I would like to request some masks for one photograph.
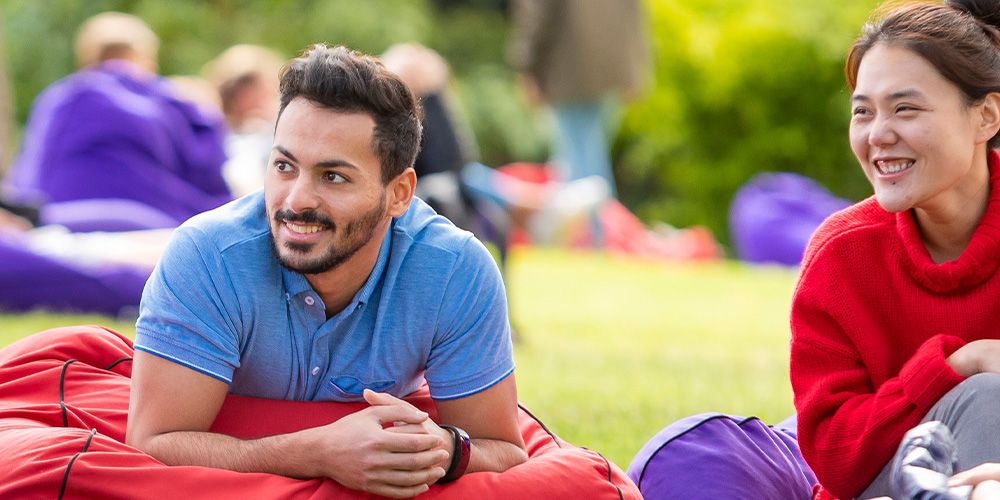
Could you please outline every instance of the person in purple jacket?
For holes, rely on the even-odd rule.
[[[176,226],[193,215],[216,207],[232,199],[222,175],[224,130],[221,114],[209,114],[178,96],[169,81],[156,75],[158,38],[142,20],[130,15],[106,11],[87,20],[77,34],[75,49],[79,71],[51,85],[37,98],[27,125],[22,150],[6,181],[6,191],[15,201],[42,204],[70,204],[86,200],[90,208],[94,199],[105,204],[107,215],[117,219],[132,213],[146,221],[128,229]]]

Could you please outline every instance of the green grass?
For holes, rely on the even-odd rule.
[[[624,469],[641,446],[667,423],[692,414],[709,411],[761,416],[767,422],[779,421],[793,412],[788,377],[788,310],[795,279],[794,270],[749,267],[734,263],[680,264],[635,261],[595,254],[524,250],[514,253],[508,278],[514,319],[522,340],[515,350],[520,400],[539,418],[567,441],[599,451]],[[101,324],[132,335],[132,324],[96,316],[72,316],[35,313],[26,315],[0,315],[0,346],[44,328],[82,323]]]

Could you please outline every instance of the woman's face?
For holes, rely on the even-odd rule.
[[[977,111],[978,105],[969,106],[959,88],[945,78],[924,58],[904,47],[879,42],[868,51],[859,65],[856,88],[852,97],[852,117],[850,125],[850,141],[852,149],[874,190],[878,202],[886,211],[897,212],[917,208],[929,211],[948,210],[965,201],[969,189],[978,189],[985,180],[985,173],[976,171],[974,157],[989,137],[984,138],[981,129],[982,114]]]

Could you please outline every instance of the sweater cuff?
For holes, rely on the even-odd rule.
[[[929,409],[945,394],[966,378],[954,371],[946,360],[956,350],[965,345],[965,341],[955,336],[939,334],[925,341],[911,358],[903,367],[900,373],[900,378],[903,392],[907,398],[920,408]]]

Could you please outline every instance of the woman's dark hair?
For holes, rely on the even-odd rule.
[[[280,81],[280,99],[279,118],[288,104],[296,97],[302,97],[322,106],[343,112],[362,112],[371,116],[375,123],[372,142],[374,152],[380,162],[382,183],[387,183],[413,164],[419,149],[421,130],[419,106],[409,88],[393,73],[389,71],[376,59],[341,46],[329,47],[323,44],[315,44],[289,63],[283,70]]]
[[[846,81],[852,90],[856,87],[859,66],[864,55],[878,43],[894,44],[914,51],[936,68],[941,75],[959,88],[970,105],[981,102],[990,92],[1000,92],[1000,4],[999,0],[947,0],[944,4],[920,2],[912,3],[890,3],[875,12],[850,50],[845,66]],[[1000,133],[989,140],[989,148],[1000,148]]]

